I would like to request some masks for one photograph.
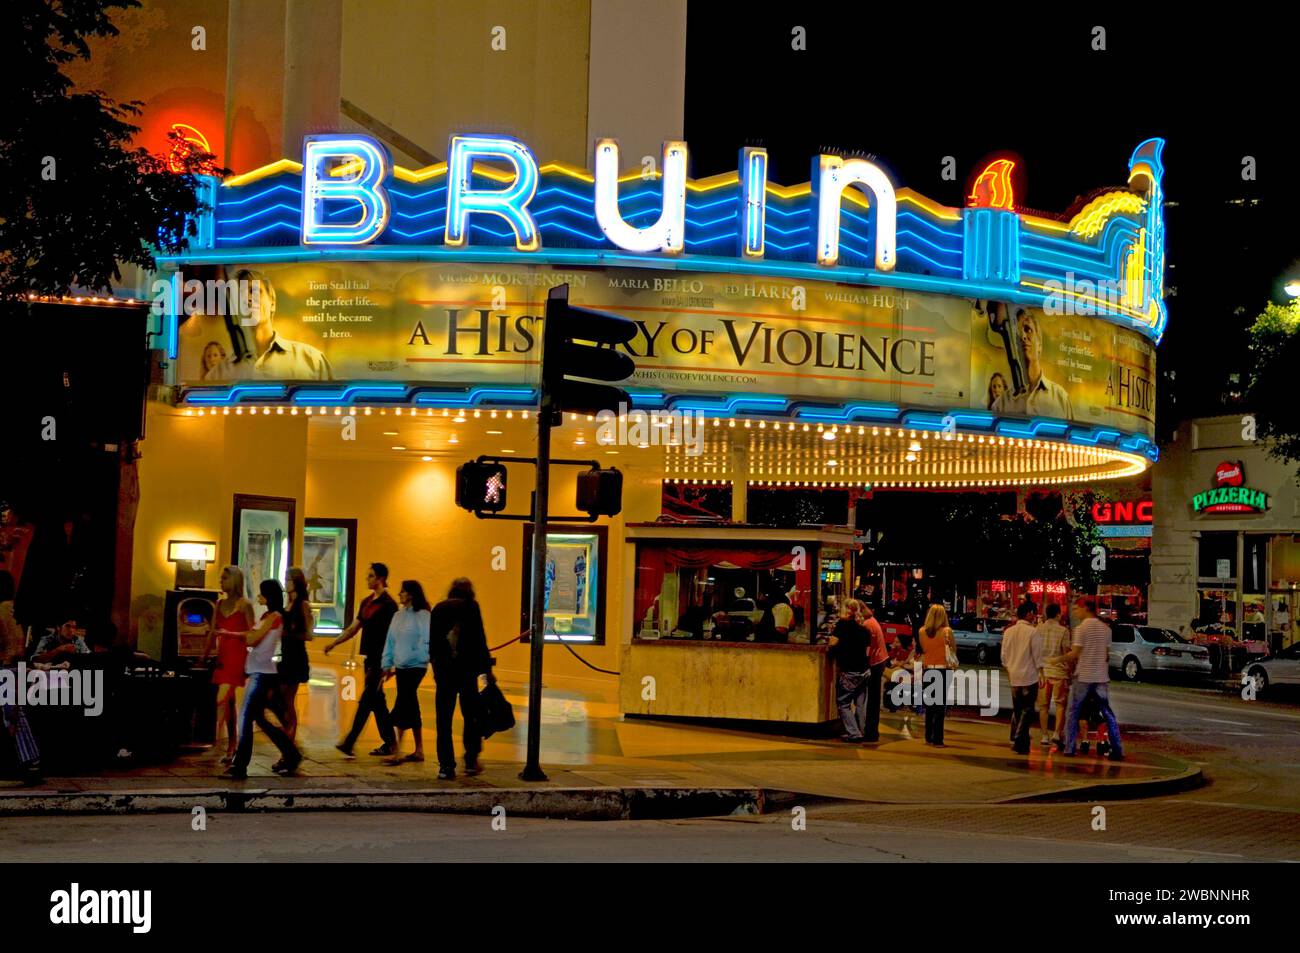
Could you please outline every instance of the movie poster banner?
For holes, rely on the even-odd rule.
[[[1009,416],[1059,418],[1153,436],[1155,411],[1155,347],[1142,335],[1094,317],[1078,315],[1053,315],[1037,309],[994,301],[976,301],[972,317],[971,382],[972,406]]]
[[[180,380],[191,386],[246,380],[379,380],[535,386],[545,299],[550,288],[567,282],[573,304],[624,315],[638,323],[638,333],[626,348],[638,363],[632,385],[671,393],[776,395],[832,403],[861,400],[940,408],[993,406],[1010,415],[1064,417],[1146,432],[1153,415],[1153,351],[1141,336],[1094,318],[1063,319],[968,299],[800,280],[634,269],[598,269],[385,262],[288,264],[229,269],[226,277],[242,308],[220,307],[190,317],[181,326]]]

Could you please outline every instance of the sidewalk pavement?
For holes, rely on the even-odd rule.
[[[306,757],[298,776],[281,778],[269,770],[279,752],[258,732],[247,781],[221,779],[220,748],[183,754],[170,764],[109,769],[94,777],[51,777],[35,786],[0,781],[0,814],[83,813],[213,810],[408,810],[487,814],[500,805],[511,815],[601,819],[618,818],[708,816],[737,812],[758,813],[828,799],[877,804],[982,804],[1035,800],[1105,800],[1162,795],[1200,783],[1200,769],[1175,759],[1131,749],[1120,763],[1091,755],[1066,758],[1036,745],[1028,757],[1011,753],[1006,722],[950,713],[943,749],[923,744],[921,719],[913,717],[914,740],[900,735],[901,714],[882,714],[880,743],[867,745],[764,734],[727,727],[620,718],[615,677],[548,680],[543,694],[541,759],[548,781],[529,783],[518,780],[526,745],[526,683],[514,673],[499,673],[500,684],[519,719],[513,731],[486,739],[482,759],[484,774],[447,781],[435,780],[433,688],[427,677],[420,691],[427,761],[391,767],[364,753],[380,744],[372,720],[356,745],[357,757],[349,760],[332,747],[351,722],[356,703],[340,700],[340,677],[361,671],[313,656],[311,689],[299,694],[299,743]],[[459,719],[455,729],[457,756],[461,757]]]

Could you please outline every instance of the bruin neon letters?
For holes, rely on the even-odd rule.
[[[381,143],[360,134],[308,136],[304,142],[301,235],[303,245],[360,245],[372,242],[388,227],[391,205],[385,182],[394,165]],[[533,251],[541,247],[539,231],[529,207],[537,193],[540,172],[536,159],[525,144],[508,136],[455,136],[449,141],[444,242],[450,247],[467,244],[471,215],[503,218],[513,231],[517,251]],[[631,226],[619,208],[619,146],[615,139],[599,139],[594,149],[594,215],[608,242],[625,251],[679,254],[685,249],[687,231],[686,200],[688,148],[684,141],[663,143],[660,216],[646,226]],[[818,263],[834,266],[840,256],[840,199],[848,187],[860,188],[876,206],[874,228],[876,269],[892,271],[896,258],[896,199],[893,185],[882,168],[865,159],[822,154],[813,160]],[[737,240],[742,257],[764,257],[767,196],[767,152],[751,147],[741,150],[739,172],[743,185],[737,207]],[[477,162],[488,164],[504,187],[486,190],[472,184]],[[355,221],[334,221],[348,205],[361,207]],[[510,167],[510,173],[494,171],[502,165]]]

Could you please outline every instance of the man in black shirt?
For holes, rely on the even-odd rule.
[[[453,581],[447,598],[433,607],[430,626],[430,653],[436,689],[435,702],[439,779],[454,779],[456,764],[451,728],[458,697],[464,722],[465,773],[471,775],[481,773],[478,760],[483,734],[478,722],[480,715],[478,676],[488,672],[491,664],[481,612],[470,580],[461,576]]]
[[[396,740],[383,688],[384,674],[381,663],[389,627],[398,607],[387,589],[388,567],[376,561],[371,566],[366,580],[372,593],[363,600],[356,618],[343,633],[325,648],[325,653],[361,633],[361,652],[364,657],[364,687],[351,730],[336,747],[348,757],[352,757],[354,744],[364,728],[369,715],[373,713],[383,744],[370,753],[376,756],[390,756],[396,751]]]

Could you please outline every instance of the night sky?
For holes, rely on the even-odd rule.
[[[1285,277],[1300,274],[1300,238],[1291,225],[1300,206],[1295,145],[1300,127],[1295,24],[1227,22],[1225,12],[1195,17],[1191,27],[1137,19],[1147,8],[1133,6],[1127,16],[1034,17],[984,26],[975,21],[978,6],[929,12],[878,13],[878,4],[837,6],[834,17],[695,1],[689,8],[685,131],[696,177],[734,169],[739,148],[760,143],[770,150],[772,181],[788,184],[808,181],[811,158],[822,146],[876,156],[896,182],[950,205],[961,206],[968,177],[991,153],[1009,151],[1024,159],[1025,189],[1017,205],[1062,214],[1078,197],[1101,187],[1125,185],[1129,155],[1139,142],[1153,136],[1165,137],[1170,323],[1161,350],[1163,430],[1177,415],[1213,411],[1236,389],[1229,376],[1249,373],[1244,331],[1270,297],[1282,301]],[[942,181],[940,164],[949,154],[957,159],[957,181]],[[807,51],[792,51],[792,27],[807,29]],[[1106,51],[1092,51],[1092,27],[1106,26]],[[1241,178],[1245,155],[1256,158],[1256,181]]]

